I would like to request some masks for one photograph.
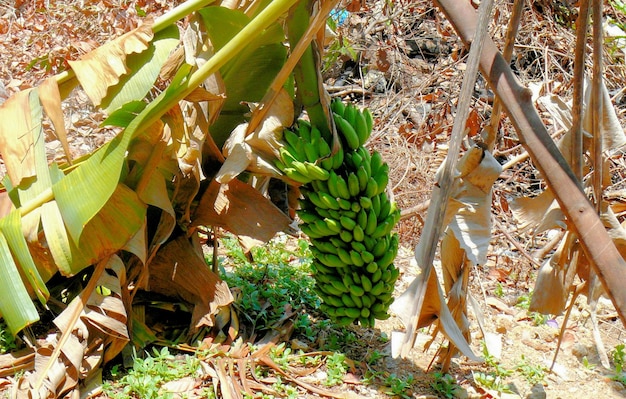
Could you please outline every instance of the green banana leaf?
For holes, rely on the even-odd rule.
[[[226,99],[220,116],[211,127],[211,134],[216,144],[221,148],[233,129],[238,125],[246,121],[244,115],[249,112],[249,107],[244,102],[257,102],[261,101],[279,70],[282,68],[287,56],[287,49],[282,43],[285,37],[282,28],[278,23],[274,23],[268,28],[260,33],[232,60],[219,69],[225,87]],[[199,11],[215,50],[223,48],[250,20],[243,12],[222,7],[210,7]]]
[[[20,219],[18,211],[13,211],[10,215],[0,220],[0,289],[2,293],[2,300],[0,300],[0,313],[6,322],[9,329],[15,334],[27,326],[39,320],[39,315],[22,280],[17,266],[14,260],[7,235],[11,236],[15,246],[13,250],[19,259],[26,258],[26,264],[33,267],[25,272],[26,278],[37,280],[38,274],[27,249],[21,230]]]

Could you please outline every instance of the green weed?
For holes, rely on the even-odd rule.
[[[8,353],[14,350],[18,349],[18,346],[13,335],[9,330],[7,326],[4,321],[5,320],[0,319],[0,354]]]
[[[617,381],[626,386],[626,374],[624,371],[624,366],[626,362],[625,344],[618,344],[611,353],[612,358],[614,367],[613,374],[611,377],[612,380]]]
[[[431,382],[431,386],[437,393],[443,397],[448,399],[456,397],[457,392],[460,388],[456,381],[454,377],[449,374],[445,374],[440,372],[435,372],[433,376],[434,376],[434,381]]]
[[[115,399],[127,398],[132,396],[144,399],[169,398],[173,397],[172,393],[161,392],[161,387],[164,383],[195,374],[198,370],[200,366],[199,360],[195,357],[187,355],[183,357],[177,357],[170,353],[168,347],[164,347],[159,350],[155,348],[152,354],[148,354],[144,359],[135,355],[132,369],[125,375],[115,382],[103,384],[103,387],[107,395]],[[119,370],[113,368],[112,375],[114,376],[119,375]]]
[[[295,249],[287,249],[284,243],[273,241],[266,246],[254,248],[251,252],[253,263],[248,260],[235,238],[226,237],[222,240],[228,260],[233,264],[228,271],[221,265],[221,276],[231,288],[238,288],[241,292],[235,305],[240,314],[245,318],[255,331],[272,329],[284,316],[286,308],[301,314],[296,319],[296,334],[301,334],[312,341],[316,334],[316,327],[308,316],[309,311],[317,309],[321,301],[313,289],[315,284],[310,271],[311,255],[306,241],[300,240]]]
[[[516,371],[518,372],[532,385],[543,382],[545,378],[546,374],[548,370],[545,366],[541,365],[533,365],[527,361],[524,355],[521,355],[521,359],[520,363],[516,367]]]
[[[411,397],[411,387],[415,382],[414,375],[410,374],[402,378],[398,376],[394,373],[393,373],[387,377],[385,381],[385,385],[391,390],[391,394],[400,398],[407,399]]]
[[[326,365],[327,379],[324,384],[328,386],[333,386],[341,384],[348,369],[348,366],[345,360],[345,355],[338,352],[336,352],[326,358]]]

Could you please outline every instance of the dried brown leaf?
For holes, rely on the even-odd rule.
[[[239,236],[246,249],[250,249],[252,245],[267,242],[278,232],[287,229],[292,220],[288,217],[275,206],[272,202],[251,186],[235,179],[222,186],[214,180],[202,197],[195,213],[192,218],[194,225],[208,225],[221,227]]]
[[[203,257],[202,253],[197,250],[186,237],[181,236],[162,247],[149,265],[150,271],[149,291],[176,298],[180,298],[195,306],[192,315],[192,329],[199,328],[200,324],[210,326],[215,324],[215,316],[221,307],[228,305],[234,300],[226,283],[210,270]]]

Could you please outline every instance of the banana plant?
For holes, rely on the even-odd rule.
[[[247,162],[238,177],[220,182],[213,178],[230,159],[240,161],[239,153],[229,153],[225,145],[236,136],[251,141],[250,151],[271,163],[282,128],[293,121],[293,92],[289,85],[292,69],[327,17],[320,12],[312,24],[308,23],[310,3],[298,13],[289,14],[298,0],[274,0],[240,8],[212,5],[210,0],[197,0],[184,3],[156,21],[146,23],[69,64],[71,69],[7,100],[0,108],[0,150],[6,166],[2,209],[9,209],[0,220],[0,312],[14,335],[38,321],[39,313],[33,297],[45,308],[53,288],[49,283],[53,274],[70,277],[87,272],[90,278],[54,322],[60,328],[55,342],[35,350],[35,371],[20,378],[18,395],[61,396],[77,388],[77,383],[92,378],[98,364],[114,357],[131,339],[145,344],[152,338],[130,306],[138,289],[178,296],[193,306],[191,330],[237,321],[227,308],[232,299],[228,288],[206,265],[196,243],[203,226],[222,227],[254,242],[266,240],[287,227],[291,220],[253,186],[254,177],[276,176],[276,168],[257,170]],[[70,154],[61,103],[79,85],[94,105],[109,115],[102,124],[116,133],[115,137],[92,153],[73,160]],[[64,146],[67,162],[50,164],[46,158],[44,133],[52,133]],[[281,21],[305,18],[305,36],[287,38]],[[52,122],[53,132],[44,132],[42,121],[46,117]],[[81,365],[82,358],[95,361],[87,372]],[[182,36],[176,22],[184,18],[188,21]],[[276,128],[269,128],[276,114],[282,115]],[[328,14],[333,2],[324,3],[322,10]],[[250,108],[256,125],[249,125]]]

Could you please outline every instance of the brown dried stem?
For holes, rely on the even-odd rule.
[[[581,0],[580,4],[579,13],[576,23],[576,35],[575,54],[573,84],[572,117],[572,129],[571,164],[572,169],[579,181],[582,181],[583,173],[582,159],[583,149],[583,133],[582,124],[583,94],[585,62],[586,37],[588,29],[589,17],[589,0]]]

